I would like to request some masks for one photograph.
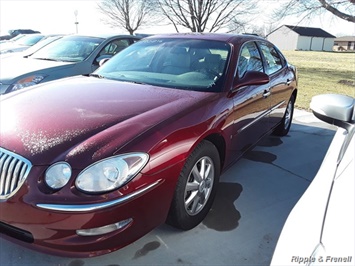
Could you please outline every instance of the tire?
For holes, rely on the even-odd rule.
[[[294,105],[295,99],[294,95],[291,95],[291,97],[287,105],[287,107],[284,116],[281,121],[279,125],[274,129],[273,134],[279,136],[286,136],[288,133],[290,129],[292,121],[294,110]]]
[[[220,157],[217,149],[210,141],[202,141],[195,149],[187,159],[179,177],[167,219],[167,223],[179,229],[188,230],[193,228],[203,221],[211,207],[218,187],[220,172]]]

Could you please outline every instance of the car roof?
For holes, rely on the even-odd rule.
[[[148,38],[177,38],[196,39],[217,40],[224,41],[228,41],[232,39],[262,39],[264,38],[255,35],[249,34],[241,34],[221,33],[214,33],[194,32],[190,32],[188,33],[175,33],[159,34],[147,37]]]
[[[22,34],[28,34],[39,33],[41,32],[30,29],[15,29],[7,31],[10,33],[11,36],[13,33]]]
[[[136,38],[138,39],[139,37],[133,35],[125,34],[106,33],[99,33],[97,34],[77,34],[67,35],[70,36],[87,37],[93,37],[106,39],[116,37],[121,37],[125,38],[129,37]]]
[[[240,34],[220,33],[175,33],[171,34],[161,34],[148,37],[146,37],[146,39],[157,38],[180,38],[193,39],[208,40],[212,40],[230,42],[234,43],[236,42],[252,40],[266,40],[263,38],[255,35],[247,34]]]

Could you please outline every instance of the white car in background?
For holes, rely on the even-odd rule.
[[[355,149],[355,99],[344,95],[326,94],[312,97],[311,108],[315,116],[324,121],[339,127],[317,174],[311,184],[295,206],[287,219],[280,236],[270,265],[343,265],[355,265],[354,228],[354,215],[355,205],[354,191],[355,165],[354,161]]]
[[[5,58],[16,56],[26,58],[33,54],[35,52],[52,42],[57,40],[63,37],[65,35],[61,35],[57,34],[59,35],[47,35],[42,39],[38,42],[30,47],[22,51],[0,54],[0,60],[4,59]]]
[[[16,38],[16,40],[3,43],[0,44],[0,54],[14,53],[24,51],[40,41],[41,40],[46,37],[45,35],[41,34],[27,34],[22,37],[22,34],[20,38]]]

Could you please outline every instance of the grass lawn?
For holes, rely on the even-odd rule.
[[[355,53],[322,52],[310,51],[283,51],[283,53],[289,62],[297,67],[298,71],[299,79],[298,94],[295,106],[298,108],[309,110],[309,105],[312,97],[315,95],[327,93],[335,93],[349,95],[355,98]]]

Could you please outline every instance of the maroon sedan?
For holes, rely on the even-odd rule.
[[[290,65],[276,47],[264,39],[255,36],[219,34],[176,34],[148,37],[122,51],[89,76],[79,76],[47,83],[9,94],[1,99],[0,142],[0,226],[1,236],[44,252],[71,257],[96,256],[111,252],[131,243],[164,222],[185,230],[191,229],[200,223],[209,211],[216,193],[220,174],[252,147],[265,135],[271,132],[285,136],[290,128],[297,91],[296,68]]]

